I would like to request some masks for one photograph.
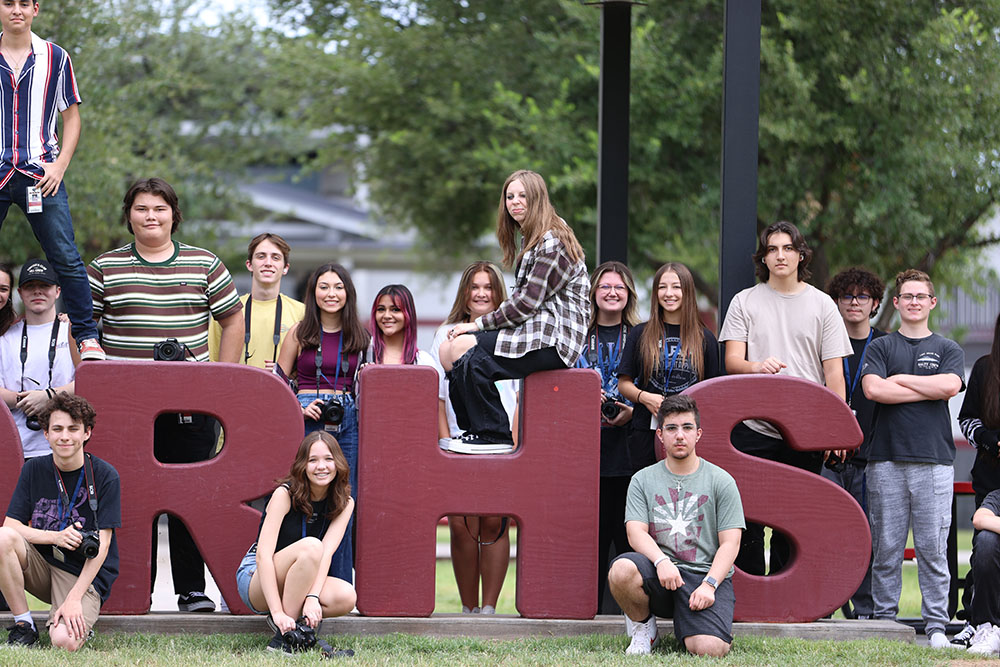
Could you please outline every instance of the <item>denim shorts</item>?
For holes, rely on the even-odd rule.
[[[248,608],[256,614],[261,615],[267,615],[269,611],[259,611],[252,606],[249,597],[249,590],[251,579],[257,568],[256,555],[256,542],[243,558],[238,568],[236,575],[236,579],[239,595],[241,599]]]

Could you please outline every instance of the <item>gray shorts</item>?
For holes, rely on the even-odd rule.
[[[732,633],[735,598],[731,578],[721,581],[715,594],[715,604],[701,611],[692,611],[688,605],[690,596],[701,584],[706,575],[678,568],[684,583],[681,588],[671,591],[661,585],[652,562],[644,555],[634,552],[628,552],[615,558],[629,560],[635,564],[643,580],[643,589],[649,598],[650,613],[663,618],[673,618],[674,636],[682,642],[686,637],[698,635],[711,635],[731,644],[733,640]]]

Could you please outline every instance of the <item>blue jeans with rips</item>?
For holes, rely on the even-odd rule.
[[[61,183],[56,193],[43,199],[43,209],[41,213],[27,213],[26,189],[38,183],[35,179],[16,171],[0,190],[0,228],[11,204],[16,204],[25,214],[48,262],[52,265],[59,277],[64,309],[72,322],[72,334],[77,342],[98,337],[97,330],[93,317],[93,305],[88,276],[76,244],[65,185]]]

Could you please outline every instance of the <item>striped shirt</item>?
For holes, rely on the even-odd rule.
[[[515,284],[510,297],[494,311],[478,317],[475,323],[483,330],[500,329],[494,353],[499,357],[516,358],[536,350],[554,347],[566,367],[574,367],[585,346],[590,314],[589,279],[583,259],[575,262],[569,257],[562,242],[550,231],[532,248],[525,252],[517,268]]]
[[[164,262],[150,263],[140,257],[131,244],[103,254],[91,262],[87,269],[91,286],[95,318],[103,318],[103,346],[109,359],[128,360],[153,358],[153,345],[167,338],[175,338],[189,347],[196,361],[209,361],[208,333],[210,316],[218,321],[243,309],[230,274],[219,258],[209,251],[174,241],[174,255]]]
[[[56,125],[59,114],[71,106],[82,102],[77,86],[70,57],[64,49],[31,33],[31,50],[26,59],[19,77],[15,81],[13,69],[0,55],[0,187],[6,184],[16,170],[39,179],[44,175],[43,164],[54,162],[59,153]]]

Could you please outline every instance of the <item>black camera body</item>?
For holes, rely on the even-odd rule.
[[[345,412],[343,405],[338,398],[332,397],[320,405],[321,417],[321,421],[326,424],[339,425],[342,423]]]
[[[184,361],[185,357],[185,347],[175,338],[169,338],[157,343],[153,347],[153,359],[159,361]]]
[[[284,633],[282,637],[285,644],[294,651],[303,651],[313,647],[317,643],[316,631],[307,625],[304,615],[297,620],[295,628]]]
[[[90,559],[94,558],[99,554],[100,542],[98,530],[91,530],[89,531],[81,531],[82,541],[75,551],[85,558]]]
[[[846,468],[846,461],[837,455],[831,453],[824,463],[824,466],[828,469],[839,474],[844,472]]]
[[[614,399],[608,398],[603,401],[601,405],[601,414],[605,421],[610,421],[616,418],[620,413],[622,409]]]

